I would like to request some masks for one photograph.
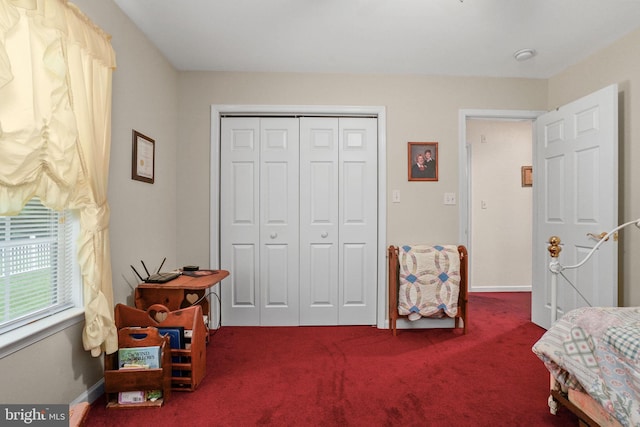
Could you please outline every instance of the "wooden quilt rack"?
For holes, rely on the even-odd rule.
[[[398,318],[406,318],[407,316],[398,314],[399,269],[399,248],[393,245],[388,247],[388,271],[389,277],[388,281],[389,287],[389,323],[395,337],[397,334],[397,328],[396,324]],[[460,328],[460,320],[462,320],[462,328],[463,334],[466,334],[468,321],[467,311],[468,299],[468,254],[465,246],[459,244],[458,249],[460,260],[460,276],[461,276],[458,300],[458,311],[455,317],[455,323],[454,328]]]

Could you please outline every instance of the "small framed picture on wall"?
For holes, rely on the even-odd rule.
[[[155,141],[139,132],[133,129],[132,134],[133,143],[132,152],[132,179],[153,184],[155,177]]]
[[[438,181],[438,142],[408,142],[408,181]]]
[[[532,187],[533,183],[533,173],[532,166],[522,166],[521,169],[521,183],[522,187]]]

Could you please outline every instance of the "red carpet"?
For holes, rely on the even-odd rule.
[[[208,346],[207,375],[196,392],[174,392],[169,402],[160,409],[106,409],[104,400],[100,399],[93,404],[87,420],[87,426],[293,426],[558,426],[577,425],[577,419],[564,408],[555,416],[549,414],[547,403],[549,379],[547,370],[531,351],[531,347],[544,331],[530,322],[530,293],[471,293],[470,297],[469,326],[466,337],[450,329],[400,330],[395,338],[390,331],[361,326],[337,327],[222,327],[213,337]]]

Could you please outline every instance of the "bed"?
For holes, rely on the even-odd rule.
[[[423,318],[437,319],[454,318],[454,329],[462,328],[462,334],[466,334],[467,324],[468,280],[468,255],[465,245],[424,245],[409,244],[398,246],[388,246],[389,296],[389,317],[390,327],[395,337],[397,333],[397,320],[402,317],[414,322]]]
[[[582,425],[597,426],[640,426],[640,307],[581,307],[568,312],[556,321],[553,308],[551,326],[533,346],[532,350],[541,360],[550,373],[550,390],[549,403],[550,411],[555,414],[561,404],[577,415]],[[553,260],[549,267],[552,274],[551,307],[556,307],[555,293],[557,285],[554,281],[563,270],[581,267],[612,234],[629,225],[635,225],[640,228],[640,219],[620,225],[605,235],[600,236],[600,240],[581,262],[573,266],[562,266],[558,261],[559,239],[551,238],[549,250]]]

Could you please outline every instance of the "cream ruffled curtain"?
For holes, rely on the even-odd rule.
[[[0,0],[0,215],[11,215],[20,212],[25,203],[33,197],[38,196],[44,205],[56,210],[68,208],[80,210],[81,232],[78,257],[83,278],[85,308],[84,347],[95,357],[104,351],[111,353],[117,350],[117,335],[113,317],[113,301],[109,235],[109,208],[106,202],[111,134],[111,107],[112,73],[115,68],[115,56],[108,35],[96,26],[75,6],[65,0]]]

